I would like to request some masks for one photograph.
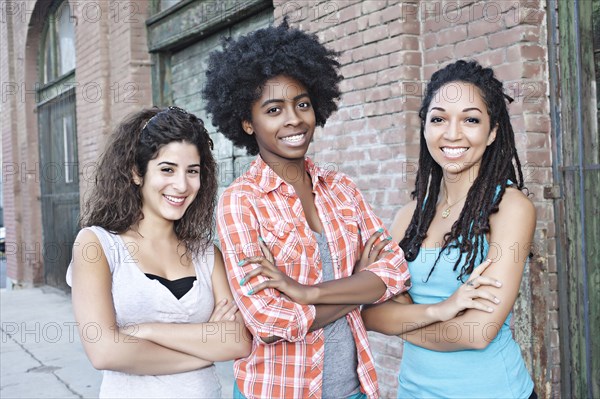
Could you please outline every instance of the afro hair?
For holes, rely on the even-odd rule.
[[[280,26],[261,29],[235,39],[223,39],[223,49],[210,53],[206,74],[207,80],[202,94],[207,102],[206,110],[211,116],[213,125],[237,146],[245,148],[249,154],[256,155],[259,151],[255,136],[246,134],[242,128],[242,120],[251,121],[251,106],[261,95],[266,81],[277,76],[284,75],[295,79],[303,84],[307,89],[314,108],[317,125],[324,126],[328,118],[337,108],[336,100],[341,96],[338,85],[342,78],[338,71],[340,65],[336,58],[338,54],[322,45],[316,36],[288,26],[286,19]]]

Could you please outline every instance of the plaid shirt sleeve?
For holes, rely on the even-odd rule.
[[[409,289],[411,285],[410,279],[410,275],[403,251],[396,242],[392,242],[385,247],[384,255],[377,261],[368,266],[364,269],[369,271],[380,277],[385,284],[387,288],[383,296],[374,303],[381,303]],[[382,240],[391,235],[382,222],[375,214],[370,206],[365,200],[361,192],[349,178],[345,177],[345,183],[354,190],[353,197],[356,201],[355,205],[359,213],[359,226],[362,232],[366,232],[362,236],[362,245],[364,246],[366,242],[378,229],[383,228],[384,232],[379,240]]]
[[[250,203],[248,193],[229,189],[224,192],[221,198],[217,209],[217,228],[229,282],[237,304],[248,328],[253,335],[260,338],[266,338],[276,336],[290,342],[294,342],[303,340],[313,322],[317,312],[313,305],[301,305],[293,302],[283,297],[274,289],[265,289],[248,296],[248,292],[252,288],[250,284],[240,285],[240,280],[251,270],[258,266],[254,264],[238,266],[239,261],[251,256],[262,256],[258,243],[259,235],[259,226],[257,218]]]

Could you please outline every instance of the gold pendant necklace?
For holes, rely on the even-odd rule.
[[[444,219],[446,219],[450,215],[452,207],[457,204],[465,198],[468,194],[468,191],[467,194],[462,197],[457,201],[452,204],[451,204],[441,213],[441,217]],[[447,195],[445,201],[447,204],[448,202]]]
[[[448,217],[449,216],[451,211],[451,207],[446,208],[444,211],[443,211],[441,215],[444,219]]]

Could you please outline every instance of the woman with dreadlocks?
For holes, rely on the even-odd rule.
[[[421,122],[419,167],[412,201],[398,212],[390,232],[405,253],[412,279],[411,297],[414,304],[398,299],[372,306],[362,312],[367,328],[390,335],[398,335],[405,340],[399,383],[398,397],[471,397],[536,398],[533,384],[509,327],[512,308],[516,298],[535,229],[535,208],[524,192],[523,178],[507,107],[512,99],[504,94],[502,83],[494,77],[493,71],[478,64],[460,60],[432,74],[419,114]]]

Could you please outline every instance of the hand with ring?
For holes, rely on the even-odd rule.
[[[391,242],[392,238],[391,236],[383,239],[378,244],[374,244],[382,235],[384,231],[382,227],[374,233],[366,242],[362,253],[360,257],[356,263],[353,270],[353,275],[365,269],[366,267],[375,262],[385,255],[384,248]]]
[[[482,288],[484,286],[502,287],[498,280],[481,275],[492,263],[491,259],[488,259],[474,269],[467,282],[460,286],[449,298],[435,305],[438,316],[441,321],[446,321],[452,319],[466,310],[471,309],[475,309],[490,313],[494,311],[493,307],[485,304],[477,299],[481,299],[489,301],[492,305],[496,305],[500,303],[499,299],[489,291]]]

